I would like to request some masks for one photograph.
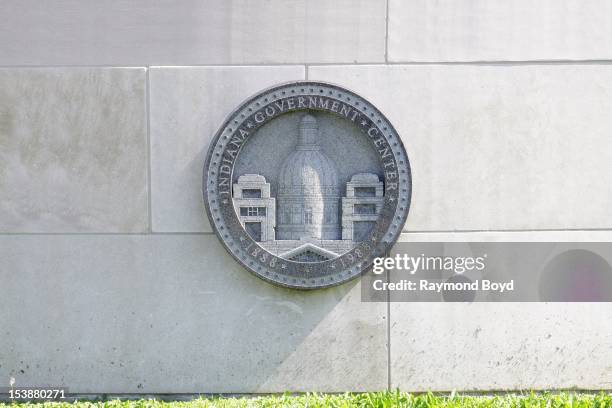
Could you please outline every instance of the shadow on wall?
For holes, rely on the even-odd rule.
[[[207,265],[206,272],[194,264],[191,276],[185,276],[186,281],[199,282],[199,290],[206,295],[201,298],[194,294],[192,306],[200,304],[194,312],[199,316],[192,318],[206,333],[206,344],[201,346],[184,344],[177,349],[197,348],[200,360],[207,368],[197,365],[185,371],[182,364],[168,362],[165,370],[189,382],[191,392],[261,392],[375,390],[387,388],[386,304],[362,304],[359,279],[333,288],[311,291],[302,291],[278,287],[264,281],[241,267],[222,246],[213,232],[204,238],[211,257],[219,258],[223,265],[216,268],[202,258],[202,263]],[[184,171],[202,173],[201,165],[207,152],[204,148]],[[196,362],[187,352],[183,365]],[[201,372],[200,376],[193,376],[193,372]],[[171,353],[173,347],[168,347],[166,352]]]
[[[44,384],[62,385],[77,393],[221,393],[301,391],[331,391],[384,389],[387,385],[386,304],[361,304],[359,282],[355,281],[333,288],[307,292],[280,288],[267,283],[243,269],[224,249],[213,234],[158,234],[154,235],[29,235],[0,237],[0,259],[10,265],[14,277],[0,287],[3,329],[0,333],[0,378],[15,377],[17,386]]]

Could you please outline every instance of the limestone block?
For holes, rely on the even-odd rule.
[[[604,229],[612,227],[612,138],[612,117],[609,113],[609,103],[612,90],[612,70],[606,65],[536,65],[501,65],[336,66],[309,67],[309,79],[334,82],[354,90],[380,108],[400,133],[411,163],[413,180],[412,203],[405,230],[418,231],[555,229]]]
[[[0,69],[0,232],[141,232],[149,229],[147,175],[147,151],[145,87],[146,70],[138,68],[37,68],[33,69]]]
[[[179,1],[118,0],[106,1],[57,0],[41,2],[34,0],[9,0],[0,2],[0,62],[6,65],[105,65],[128,66],[166,65],[243,64],[334,62],[385,62],[386,0],[341,0],[332,2],[324,0],[273,1],[257,0],[189,0]]]
[[[386,303],[368,304],[360,302],[360,288],[357,281],[325,290],[301,291],[280,288],[267,283],[241,268],[226,252],[213,234],[191,235],[164,234],[160,235],[59,235],[0,236],[0,269],[3,283],[0,287],[2,330],[0,334],[0,378],[16,378],[16,385],[37,384],[65,385],[76,393],[246,393],[304,391],[380,390],[387,386]]]
[[[612,359],[612,328],[608,323],[612,316],[612,305],[607,303],[390,303],[391,386],[413,391],[480,391],[534,389],[608,389],[612,383],[612,373],[609,363]],[[398,242],[502,241],[513,242],[552,242],[611,241],[612,235],[609,231],[573,231],[567,232],[440,233],[417,233],[403,234]]]
[[[483,0],[443,0],[439,1],[419,0],[389,0],[389,29],[388,52],[389,61],[396,62],[419,61],[521,61],[564,60],[603,60],[612,58],[612,4],[605,0],[582,1],[578,0],[543,0],[534,2],[529,0],[513,0],[494,2]]]

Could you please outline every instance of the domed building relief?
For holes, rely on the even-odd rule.
[[[373,227],[382,207],[383,197],[383,184],[375,173],[360,173],[351,177],[350,181],[342,186],[335,163],[325,152],[320,143],[319,123],[316,114],[307,113],[299,116],[295,129],[297,142],[280,166],[277,177],[276,197],[270,197],[270,185],[262,174],[248,174],[239,176],[233,188],[235,209],[243,226],[253,239],[269,251],[283,258],[303,262],[317,262],[334,258],[351,249],[355,242],[363,241]],[[250,198],[245,198],[244,191],[250,192]]]
[[[318,123],[314,116],[307,114],[300,120],[298,142],[294,152],[287,157],[281,167],[279,175],[278,206],[280,216],[277,228],[277,240],[296,240],[308,238],[321,239],[340,239],[340,226],[338,216],[338,207],[340,195],[339,181],[335,165],[322,151],[318,141],[319,137]]]
[[[225,121],[211,143],[204,168],[203,187],[205,206],[212,228],[230,254],[249,271],[270,282],[291,288],[310,289],[336,285],[358,276],[373,263],[374,259],[387,253],[401,232],[409,209],[411,190],[411,178],[409,164],[401,139],[387,118],[364,98],[339,86],[317,82],[299,81],[279,85],[261,92],[241,104]]]

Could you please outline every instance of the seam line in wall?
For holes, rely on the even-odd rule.
[[[361,66],[375,66],[379,67],[390,66],[419,66],[423,65],[444,66],[450,65],[467,66],[514,66],[549,65],[608,65],[612,64],[612,59],[568,60],[570,59],[545,59],[543,60],[485,60],[463,61],[399,61],[377,62],[330,63],[310,63],[310,67],[325,66],[336,66],[340,67]]]
[[[385,63],[388,63],[389,59],[388,58],[388,51],[389,45],[388,47],[389,39],[389,4],[391,0],[387,0],[386,2],[386,6],[385,27],[385,48],[384,55]]]
[[[612,231],[612,227],[604,227],[600,228],[578,228],[556,229],[468,229],[460,230],[462,229],[452,230],[402,230],[401,233],[404,234],[408,234],[421,233],[425,234],[430,233],[471,233],[494,232],[498,233],[513,232],[578,232],[582,231],[586,232],[599,231]]]
[[[458,61],[417,61],[413,60],[401,61],[382,61],[360,62],[351,61],[343,62],[310,62],[306,64],[309,66],[338,66],[342,67],[359,66],[377,66],[446,65],[488,65],[501,66],[524,65],[563,65],[600,64],[605,65],[612,64],[612,59],[535,59],[531,60],[480,60]],[[271,63],[225,64],[191,64],[169,65],[80,65],[76,64],[56,65],[0,65],[0,69],[40,69],[63,68],[106,68],[127,69],[172,68],[215,67],[262,67],[285,66],[296,66],[305,65],[305,62],[285,63]]]
[[[3,236],[75,236],[97,236],[95,235],[104,236],[139,236],[172,235],[193,235],[214,236],[214,232],[35,232],[21,233],[17,232],[9,233],[3,232],[5,233],[0,233],[0,237]]]
[[[305,80],[308,80],[309,78],[309,65],[307,64],[304,65],[305,73]]]
[[[391,363],[391,318],[390,309],[391,303],[390,296],[390,292],[391,291],[387,290],[387,337],[387,390],[391,391],[392,384],[392,380],[391,376],[392,374]],[[387,283],[391,283],[390,275],[391,271],[387,271]],[[385,254],[388,258],[390,255],[390,250]]]
[[[143,232],[0,232],[0,236],[14,236],[37,235],[215,235],[214,232],[180,232],[182,231],[154,232],[145,231]],[[485,232],[502,233],[510,233],[521,232],[525,233],[536,232],[612,232],[612,228],[604,228],[600,229],[573,229],[557,230],[553,229],[533,230],[449,230],[415,231],[402,231],[401,234],[427,234],[450,233],[481,233]]]
[[[146,118],[147,140],[147,173],[148,207],[148,232],[151,233],[152,231],[152,206],[151,173],[151,139],[150,122],[151,124],[150,105],[151,95],[150,88],[150,67],[146,67]]]
[[[105,68],[128,69],[145,69],[149,66],[145,65],[129,65],[113,64],[115,65],[103,64],[94,65],[88,64],[45,64],[41,65],[13,64],[0,64],[0,69],[22,68],[25,69],[35,69],[58,68]]]

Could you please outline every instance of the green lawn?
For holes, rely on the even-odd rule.
[[[38,403],[0,404],[0,408],[18,407],[47,408],[193,408],[216,407],[232,408],[237,407],[375,407],[440,408],[444,407],[455,408],[491,408],[495,407],[520,408],[581,408],[585,407],[612,408],[612,393],[589,394],[573,393],[550,394],[546,393],[517,394],[494,396],[467,396],[455,395],[445,396],[428,394],[419,396],[398,392],[382,392],[376,393],[330,395],[326,394],[310,394],[294,396],[285,395],[233,398],[228,397],[202,398],[187,402],[165,402],[153,400],[92,402],[60,403],[51,402],[45,403]]]

